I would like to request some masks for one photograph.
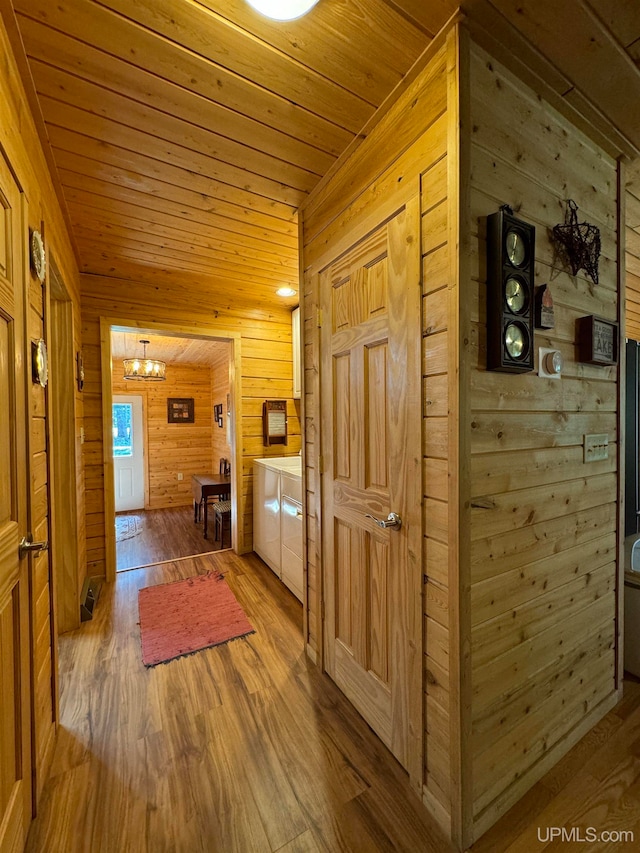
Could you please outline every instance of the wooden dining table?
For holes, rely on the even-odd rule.
[[[192,491],[194,502],[194,522],[197,523],[199,519],[199,507],[204,504],[203,534],[205,539],[207,538],[208,517],[208,498],[214,496],[229,499],[231,492],[231,480],[230,476],[209,474],[200,474],[196,475],[192,475]]]

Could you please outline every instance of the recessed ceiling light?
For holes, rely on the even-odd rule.
[[[287,286],[283,286],[276,291],[277,295],[284,297],[290,297],[295,295],[297,291]]]
[[[319,0],[247,0],[248,3],[256,10],[267,17],[279,21],[288,21],[304,16]]]

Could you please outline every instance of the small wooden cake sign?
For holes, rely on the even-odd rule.
[[[618,360],[619,334],[619,328],[617,322],[598,317],[593,315],[577,319],[578,329],[579,362],[605,366],[617,364]]]

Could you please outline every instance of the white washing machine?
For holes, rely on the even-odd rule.
[[[300,601],[303,597],[303,563],[302,559],[303,525],[301,470],[301,457],[271,457],[254,460],[253,473],[254,512],[253,519],[253,549]]]

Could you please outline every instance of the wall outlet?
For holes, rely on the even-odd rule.
[[[584,463],[593,462],[608,459],[608,445],[609,439],[608,434],[593,434],[584,436]]]
[[[179,481],[183,481],[183,473],[178,473],[177,476],[177,480]]]

